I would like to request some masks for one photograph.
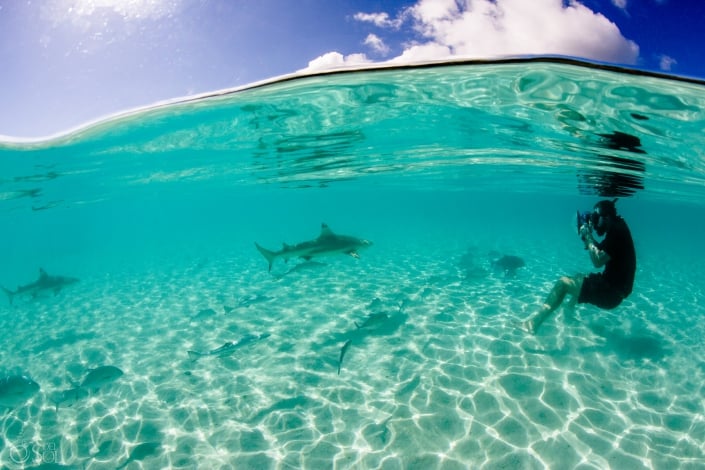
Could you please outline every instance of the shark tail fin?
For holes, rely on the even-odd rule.
[[[10,305],[12,305],[14,296],[16,293],[4,287],[1,287],[2,289],[8,297],[8,298]]]
[[[257,243],[255,242],[256,247],[259,252],[266,258],[269,264],[269,271],[271,272],[273,262],[276,257],[276,253],[273,252],[264,248]]]
[[[196,361],[205,354],[196,351],[192,351],[191,350],[187,351],[189,358],[194,362]]]

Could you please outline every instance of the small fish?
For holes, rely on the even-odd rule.
[[[129,456],[127,460],[121,465],[117,469],[121,469],[127,466],[130,462],[141,461],[148,457],[153,456],[158,454],[162,446],[160,442],[145,442],[147,443],[142,443],[137,446],[131,451]]]
[[[343,359],[349,347],[352,342],[352,340],[347,340],[343,345],[340,352],[339,358],[338,371],[337,370],[338,375],[340,375]]]
[[[525,266],[525,263],[523,259],[517,256],[510,255],[506,255],[492,262],[492,266],[499,271],[503,271],[505,275],[511,277],[515,275],[517,270]]]
[[[73,387],[56,393],[52,399],[57,412],[60,407],[71,407],[80,401],[88,397],[92,393],[114,382],[124,374],[122,370],[114,366],[100,366],[100,367],[89,370],[80,384],[69,380]]]
[[[80,401],[86,398],[90,395],[89,390],[79,387],[76,387],[59,392],[52,397],[52,401],[55,405],[57,413],[60,407],[71,407]]]
[[[100,366],[99,368],[91,369],[80,384],[79,387],[90,390],[97,390],[113,382],[124,375],[123,371],[114,366]]]
[[[13,409],[25,403],[40,390],[40,386],[30,378],[24,375],[13,375],[0,378],[0,408],[6,408]]]
[[[245,336],[237,342],[227,342],[218,348],[207,352],[200,352],[191,350],[187,351],[189,358],[194,362],[198,360],[199,358],[207,356],[213,356],[223,358],[228,356],[234,353],[234,351],[242,347],[267,338],[271,335],[268,332],[260,335],[249,334]]]

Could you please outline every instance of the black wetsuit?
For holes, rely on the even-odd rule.
[[[596,243],[597,247],[608,254],[610,259],[606,264],[603,273],[592,273],[585,277],[578,299],[578,303],[590,303],[605,309],[610,309],[619,305],[624,298],[631,294],[636,270],[636,254],[630,231],[624,219],[618,216],[602,242]]]

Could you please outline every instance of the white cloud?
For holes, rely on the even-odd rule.
[[[638,45],[624,38],[615,24],[576,1],[564,6],[562,0],[474,0],[466,0],[462,3],[448,1],[444,12],[438,10],[439,1],[431,0],[420,0],[413,9],[415,28],[431,42],[449,47],[455,56],[478,57],[491,57],[500,55],[521,55],[552,54],[574,56],[611,62],[635,63],[638,55]]]
[[[613,5],[618,8],[626,11],[628,0],[612,0]]]
[[[374,34],[370,33],[365,39],[364,44],[372,48],[377,54],[385,55],[389,53],[390,49],[381,38]]]
[[[423,18],[424,21],[432,23],[449,20],[458,15],[461,6],[454,0],[442,0],[428,1],[420,0],[417,4],[409,8],[409,12],[416,18]]]
[[[671,71],[673,66],[677,64],[677,61],[673,58],[669,56],[665,55],[661,55],[663,56],[660,56],[660,69],[663,71]]]
[[[400,18],[392,20],[386,12],[381,13],[356,13],[353,18],[358,21],[371,23],[378,27],[385,28],[391,28],[396,29],[400,27],[404,19]]]
[[[312,72],[360,65],[372,62],[363,54],[353,54],[345,56],[339,52],[333,51],[334,52],[329,52],[309,62],[308,67],[304,70],[308,72]]]
[[[389,63],[396,64],[402,64],[418,62],[425,62],[452,57],[452,53],[449,47],[440,44],[432,43],[427,43],[425,44],[417,44],[406,47],[401,55],[390,60]]]
[[[398,20],[391,20],[388,13],[356,14],[354,19],[371,23],[381,28],[399,29],[398,21],[408,22],[417,35],[405,48],[401,55],[388,61],[392,63],[403,63],[451,58],[488,58],[519,55],[563,55],[616,63],[633,64],[637,61],[639,50],[637,45],[623,36],[616,25],[600,13],[596,13],[576,0],[443,0],[420,0],[397,15]],[[626,4],[626,0],[613,0],[617,3]]]

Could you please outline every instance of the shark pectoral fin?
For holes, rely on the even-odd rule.
[[[48,275],[46,271],[42,268],[40,268],[39,271],[40,280],[48,277]]]
[[[309,255],[305,256],[302,256],[300,257],[307,261],[310,261],[312,258],[312,256],[308,256]]]

